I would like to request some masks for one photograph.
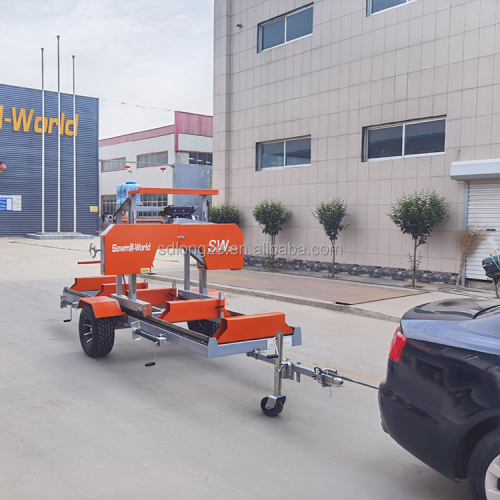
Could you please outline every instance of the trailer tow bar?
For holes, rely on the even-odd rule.
[[[275,341],[275,354],[269,354],[260,349],[256,349],[247,353],[248,357],[274,364],[274,393],[262,399],[261,404],[261,408],[264,414],[271,417],[279,415],[282,411],[286,400],[286,396],[282,395],[282,380],[285,379],[300,381],[302,375],[309,377],[316,381],[323,387],[342,387],[345,381],[338,374],[336,370],[317,367],[312,368],[302,365],[301,362],[295,362],[287,358],[283,358],[283,334],[278,332]]]

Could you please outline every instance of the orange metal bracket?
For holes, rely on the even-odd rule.
[[[75,278],[75,283],[71,286],[70,290],[81,291],[90,291],[101,290],[102,285],[110,283],[116,283],[116,276],[111,276],[106,276]]]
[[[225,308],[225,300],[216,298],[215,299],[204,299],[186,300],[174,301],[166,303],[166,309],[159,318],[159,319],[173,323],[186,321],[190,321],[206,319],[215,319],[220,317],[220,313],[229,314]]]
[[[177,290],[174,288],[162,288],[160,289],[146,289],[137,291],[137,299],[142,301],[147,302],[154,306],[163,306],[177,299]]]
[[[107,283],[103,284],[100,291],[96,296],[105,296],[110,297],[111,295],[116,293],[116,283]],[[149,284],[145,282],[137,283],[137,291],[141,290],[148,289]],[[122,284],[122,295],[126,295],[128,291],[128,285]]]
[[[91,305],[93,311],[96,318],[103,318],[110,317],[125,316],[125,313],[121,309],[119,302],[117,300],[107,297],[101,296],[99,297],[92,297],[84,298],[80,299],[77,308],[78,309],[82,308],[86,304]]]
[[[218,332],[214,335],[219,344],[233,342],[275,337],[278,332],[282,332],[285,335],[293,334],[293,329],[285,323],[285,313],[265,313],[254,315],[229,317],[221,319],[221,327]]]

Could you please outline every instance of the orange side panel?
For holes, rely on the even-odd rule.
[[[116,283],[116,276],[111,276],[106,276],[75,278],[75,282],[70,289],[77,291],[89,291],[100,290],[103,284]]]
[[[117,300],[102,296],[100,297],[92,297],[84,298],[80,299],[79,303],[77,308],[82,308],[86,304],[91,305],[94,312],[96,318],[101,318],[121,316],[125,316],[125,314],[122,310]]]
[[[227,312],[224,307],[217,307],[220,306],[225,306],[225,300],[215,299],[197,299],[193,300],[183,300],[170,302],[166,304],[166,309],[159,318],[159,319],[173,323],[187,321],[207,319],[215,319],[220,317],[220,312],[228,313]]]
[[[149,303],[154,306],[163,306],[167,303],[173,301],[177,298],[177,290],[174,288],[163,288],[159,289],[153,289],[137,290],[137,296],[138,300],[141,300]]]
[[[141,274],[150,272],[158,248],[162,245],[166,247],[173,242],[179,243],[179,225],[169,224],[156,225],[148,224],[118,224],[109,227],[101,237],[101,247],[104,258],[104,274]]]
[[[102,240],[101,248],[105,275],[146,274],[150,272],[157,251],[160,247],[176,249],[194,248],[206,255],[205,259],[207,270],[244,268],[243,246],[244,242],[243,232],[234,224],[131,224],[119,224],[109,226],[101,236]]]
[[[194,247],[201,248],[205,254],[205,263],[208,270],[235,269],[240,269],[244,267],[244,254],[243,250],[244,240],[243,234],[239,227],[234,224],[226,224],[200,225],[192,224],[180,226],[180,233],[183,237],[182,244],[187,247]]]
[[[219,344],[265,338],[270,338],[275,337],[278,332],[282,332],[285,336],[293,333],[293,329],[285,323],[285,313],[266,313],[262,314],[243,316],[238,316],[221,319],[221,328],[214,336],[217,340]]]
[[[108,284],[103,284],[100,291],[96,296],[105,296],[110,297],[111,295],[116,293],[116,282]],[[148,283],[144,282],[142,283],[137,283],[137,290],[148,289]],[[122,288],[122,295],[126,295],[128,291],[128,286],[126,287],[123,283]]]

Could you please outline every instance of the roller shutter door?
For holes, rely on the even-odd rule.
[[[471,181],[469,184],[468,207],[468,227],[488,231],[487,236],[467,259],[466,268],[466,277],[469,279],[486,280],[490,281],[485,275],[482,265],[482,260],[490,254],[488,240],[496,240],[496,246],[500,247],[500,181],[494,180],[487,181]]]

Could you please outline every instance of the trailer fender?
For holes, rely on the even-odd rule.
[[[125,316],[125,313],[121,309],[119,302],[115,299],[109,297],[103,296],[99,296],[95,297],[91,297],[85,298],[80,299],[78,304],[77,309],[83,308],[85,304],[89,304],[92,308],[95,316],[97,319],[110,317]]]

